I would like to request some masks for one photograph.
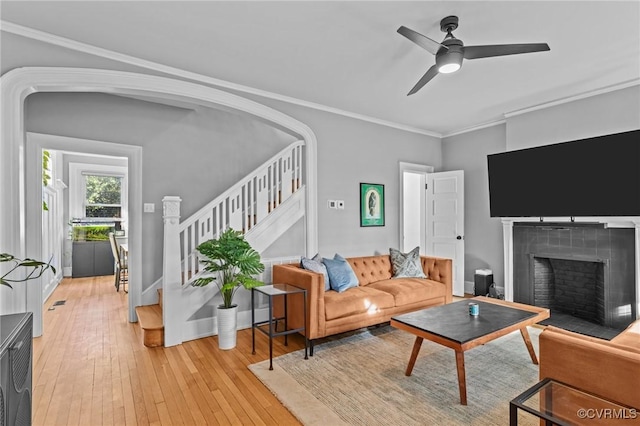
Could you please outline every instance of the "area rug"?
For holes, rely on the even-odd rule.
[[[411,376],[404,375],[415,336],[388,326],[361,330],[316,346],[314,356],[304,361],[302,350],[278,357],[273,360],[274,371],[268,371],[269,360],[248,367],[304,425],[506,425],[509,420],[509,401],[538,381],[538,367],[532,363],[520,333],[515,332],[465,353],[468,406],[460,405],[454,351],[425,340]],[[519,425],[535,425],[540,424],[528,414],[520,414]],[[539,329],[529,327],[530,336],[537,354]]]

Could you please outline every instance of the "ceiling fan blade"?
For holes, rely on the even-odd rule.
[[[550,49],[547,43],[531,43],[527,44],[516,44],[492,45],[464,46],[464,59],[473,59],[508,55],[528,53],[543,51],[549,51]]]
[[[423,76],[416,84],[407,95],[408,96],[409,96],[415,93],[419,90],[438,74],[438,71],[436,65],[433,65]]]
[[[448,49],[448,47],[438,42],[427,37],[408,28],[403,26],[402,26],[396,31],[419,46],[431,53],[435,55],[440,48]]]

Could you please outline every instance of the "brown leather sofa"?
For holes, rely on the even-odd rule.
[[[392,267],[389,254],[375,256],[347,258],[359,281],[358,287],[351,288],[341,293],[331,290],[325,291],[324,278],[322,274],[302,269],[299,264],[273,265],[273,283],[288,283],[307,290],[307,305],[306,334],[310,340],[312,356],[314,340],[328,336],[390,321],[390,316],[452,302],[452,259],[421,256],[421,264],[427,279],[419,278],[392,278]],[[302,294],[288,296],[288,328],[301,328],[303,319]],[[278,316],[282,316],[284,311],[282,298],[275,298],[274,303],[274,313]]]
[[[540,358],[539,363],[539,374],[541,379],[550,378],[597,396],[640,410],[640,320],[639,319],[610,341],[591,337],[549,326],[540,334],[539,343]]]

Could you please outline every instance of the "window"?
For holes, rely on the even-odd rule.
[[[122,190],[123,178],[120,176],[116,176],[89,174],[84,174],[85,191],[84,212],[84,217],[91,218],[122,218]]]
[[[127,205],[128,193],[127,188],[128,182],[127,177],[128,171],[126,166],[121,166],[101,164],[69,162],[69,221],[80,220],[90,222],[106,222],[115,224],[116,229],[126,229],[128,220]]]

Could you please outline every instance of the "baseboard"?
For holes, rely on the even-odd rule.
[[[217,335],[217,317],[208,317],[190,321],[186,321],[184,325],[182,338],[184,342],[188,341]],[[237,329],[239,330],[251,328],[251,310],[238,312],[238,324]],[[268,318],[268,308],[255,309],[256,321],[266,321]]]
[[[45,285],[43,291],[43,303],[46,302],[53,292],[57,287],[63,278],[63,274],[60,270],[56,275],[56,276],[51,279],[48,284]]]
[[[466,294],[470,294],[473,295],[474,293],[474,289],[475,283],[472,281],[465,281],[464,284],[464,291]]]
[[[63,267],[63,276],[66,277],[72,277],[72,267]]]

